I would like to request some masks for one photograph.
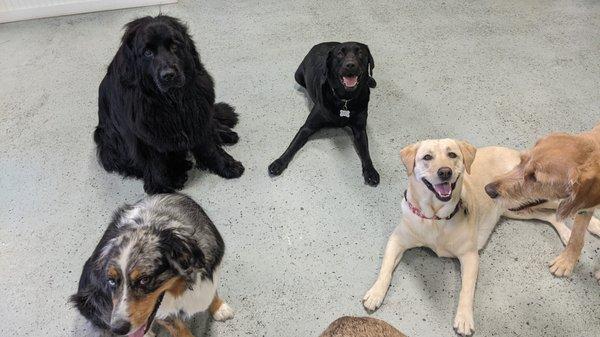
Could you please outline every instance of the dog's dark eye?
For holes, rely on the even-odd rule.
[[[423,159],[424,160],[429,161],[433,159],[434,158],[430,155],[428,154],[424,156]]]
[[[178,49],[178,45],[175,43],[174,42],[171,46],[171,50],[172,52],[176,52]]]
[[[150,280],[150,278],[146,276],[141,278],[140,278],[138,282],[139,285],[141,286],[145,286],[149,284]]]
[[[456,158],[457,158],[457,154],[453,152],[449,152],[448,155],[448,157],[453,159]]]
[[[152,51],[150,49],[146,49],[144,52],[144,56],[149,58],[153,56],[154,55]]]
[[[535,174],[535,172],[530,172],[532,173],[527,174],[526,178],[528,178],[526,179],[532,182],[537,182],[537,178]]]

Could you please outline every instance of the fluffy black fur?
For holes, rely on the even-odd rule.
[[[182,188],[187,179],[187,172],[194,165],[187,159],[188,153],[192,153],[199,168],[207,169],[225,178],[236,178],[242,175],[244,167],[221,148],[221,144],[235,144],[239,136],[232,130],[238,119],[233,107],[225,103],[216,103],[213,80],[203,66],[186,26],[176,18],[160,15],[156,17],[144,17],[128,23],[120,46],[99,88],[98,112],[99,122],[94,134],[99,161],[108,172],[117,172],[125,176],[143,179],[145,191],[150,194],[168,192]]]
[[[280,175],[288,165],[297,151],[304,146],[312,134],[324,127],[350,127],[353,133],[355,145],[362,164],[362,169],[365,182],[370,185],[375,186],[379,183],[380,177],[374,167],[369,153],[366,127],[370,89],[375,87],[376,83],[372,76],[372,71],[374,67],[374,60],[367,45],[355,42],[326,42],[314,46],[305,57],[295,73],[295,79],[298,84],[305,88],[314,105],[305,123],[300,129],[284,153],[269,166],[269,174],[274,175]],[[353,85],[348,86],[346,80],[350,78],[357,79],[358,82],[351,81]]]

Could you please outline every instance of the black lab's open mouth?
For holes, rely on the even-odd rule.
[[[358,84],[359,83],[357,74],[352,76],[342,76],[340,79],[341,82],[345,88],[346,89],[355,89]]]
[[[524,210],[528,208],[536,206],[544,203],[548,201],[549,200],[543,199],[538,199],[531,201],[520,205],[520,206],[508,209],[511,211],[516,212]]]
[[[456,186],[456,182],[460,176],[458,176],[454,183],[445,182],[438,184],[432,185],[426,178],[422,178],[423,183],[427,186],[429,190],[433,192],[438,200],[445,202],[449,201],[452,197],[452,193]]]

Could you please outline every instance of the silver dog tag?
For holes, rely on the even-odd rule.
[[[340,110],[340,117],[344,117],[349,118],[350,116],[350,111],[348,110],[342,110],[344,109]]]

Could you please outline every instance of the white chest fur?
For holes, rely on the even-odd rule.
[[[213,274],[213,280],[198,280],[191,290],[186,290],[179,298],[166,293],[156,315],[156,318],[163,319],[171,315],[178,314],[182,312],[187,316],[191,316],[199,312],[207,311],[215,295],[220,274],[220,270],[217,268]]]

